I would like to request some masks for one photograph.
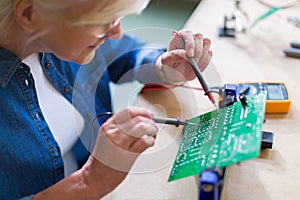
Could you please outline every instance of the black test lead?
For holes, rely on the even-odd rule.
[[[177,117],[178,118],[173,118],[159,117],[155,117],[151,119],[156,123],[172,125],[175,125],[177,127],[180,125],[198,125],[198,126],[201,124],[186,121],[181,119]],[[95,117],[92,121],[92,126],[90,127],[93,127],[93,125],[97,119],[106,116],[111,116],[115,114],[112,112],[104,112],[106,113],[101,113]]]
[[[214,98],[211,91],[209,89],[207,84],[202,75],[196,62],[193,57],[187,56],[188,59],[193,70],[201,85],[205,93],[205,95],[207,95],[209,99],[214,105],[216,108],[217,110],[217,106]],[[176,32],[176,33],[180,40],[181,44],[183,48],[184,50],[185,48],[185,43],[183,39],[180,34]]]
[[[177,127],[180,125],[195,125],[199,126],[200,124],[190,122],[182,120],[179,118],[169,118],[159,117],[155,117],[151,119],[156,123],[167,124],[171,125],[175,125]]]

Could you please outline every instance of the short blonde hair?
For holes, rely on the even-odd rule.
[[[76,19],[74,22],[77,24],[104,24],[109,23],[116,19],[127,15],[134,14],[139,14],[148,4],[150,0],[109,0],[109,3],[103,7],[99,8],[94,8],[92,12],[91,12],[87,15],[83,16],[82,15],[80,19]]]
[[[141,12],[148,4],[150,0],[108,0],[104,7],[96,7],[89,13],[84,15],[80,15],[80,13],[76,13],[72,19],[70,19],[71,22],[77,24],[102,24],[110,22],[122,16],[133,14],[137,14]],[[66,9],[72,6],[76,3],[84,3],[90,0],[31,0],[36,8],[42,12],[49,12],[56,13],[62,12]],[[0,23],[1,37],[5,36],[10,28],[14,21],[13,12],[13,0],[0,0]],[[99,0],[100,2],[104,0]]]
[[[103,24],[108,23],[114,20],[123,16],[133,14],[137,14],[141,12],[148,4],[151,0],[105,0],[107,1],[103,7],[103,2],[100,3],[98,7],[96,5],[91,12],[87,14],[76,13],[71,19],[69,19],[72,23],[79,24]],[[84,3],[90,0],[32,0],[36,6],[38,8],[45,11],[61,11],[77,3]],[[104,0],[100,0],[98,1],[100,2]]]
[[[6,35],[12,24],[14,18],[13,17],[13,9],[12,0],[0,0],[0,23],[1,37],[7,37],[7,35]],[[6,40],[6,38],[2,38],[1,40]]]

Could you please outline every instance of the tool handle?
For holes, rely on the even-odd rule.
[[[201,73],[196,62],[192,57],[188,57],[189,60],[191,64],[191,66],[193,70],[201,85],[206,95],[210,92],[208,86]]]
[[[286,56],[291,57],[300,58],[300,49],[296,48],[288,48],[283,50]]]
[[[298,42],[294,41],[290,43],[291,47],[293,48],[300,49],[300,42]]]
[[[195,60],[194,59],[194,58],[187,56],[188,59],[194,72],[200,83],[205,93],[206,96],[209,92],[210,92],[208,86],[201,73]],[[185,48],[185,43],[182,37],[179,36],[180,41],[183,48]]]
[[[197,64],[193,57],[191,57],[187,56],[187,57],[189,60],[191,66],[202,87],[205,93],[204,94],[208,96],[209,100],[217,107],[215,104],[215,101],[213,96],[210,91],[208,86],[201,73],[200,69],[199,69]],[[185,43],[183,38],[178,34],[177,34],[180,40],[182,46],[185,50]]]
[[[182,125],[187,125],[188,123],[188,122],[180,120],[179,118],[164,118],[156,117],[154,118],[153,119],[153,120],[155,123],[168,124],[177,126]]]

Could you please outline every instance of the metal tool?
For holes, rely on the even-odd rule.
[[[210,91],[208,86],[196,62],[193,57],[187,56],[188,59],[193,70],[201,85],[205,93],[205,95],[207,95],[209,99],[214,105],[217,109],[216,103],[211,91]],[[185,49],[185,43],[182,37],[178,34],[177,34],[179,38],[183,48]]]
[[[167,124],[171,125],[175,125],[177,127],[180,125],[195,125],[199,126],[200,124],[190,122],[182,120],[179,118],[170,118],[158,117],[154,117],[153,120],[156,123]]]

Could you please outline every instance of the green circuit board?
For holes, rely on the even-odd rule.
[[[209,112],[188,120],[190,122],[196,123],[200,125],[186,125],[183,130],[183,136],[168,180],[171,181],[186,177],[200,174],[205,169],[213,167],[223,167],[246,160],[258,157],[260,152],[262,133],[262,126],[264,121],[264,117],[266,100],[266,93],[264,92],[248,98],[246,106],[243,106],[240,101],[235,102],[233,105]]]

